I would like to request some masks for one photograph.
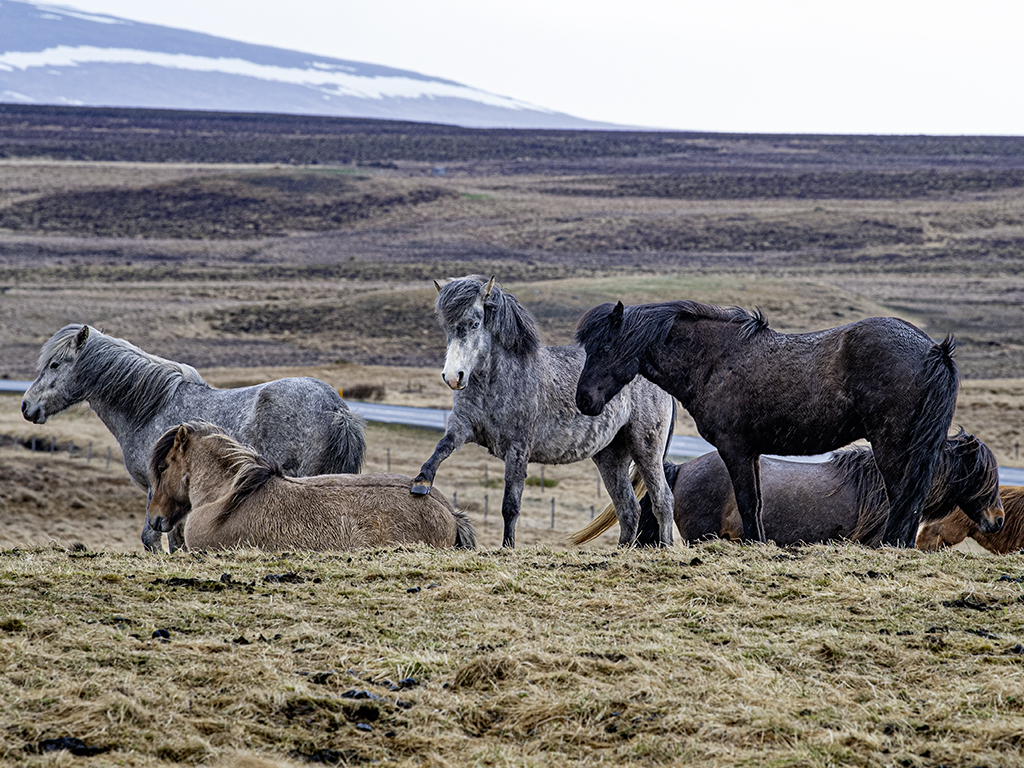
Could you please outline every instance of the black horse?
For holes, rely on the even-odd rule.
[[[809,455],[833,450],[860,438],[868,439],[891,506],[881,543],[912,548],[937,457],[949,430],[958,391],[958,373],[952,354],[955,344],[951,336],[936,344],[915,326],[895,318],[872,318],[827,330],[804,334],[783,334],[770,330],[763,314],[684,301],[624,307],[621,302],[591,308],[579,323],[575,339],[586,349],[587,360],[577,386],[576,403],[582,414],[599,414],[611,397],[639,374],[676,396],[693,417],[701,435],[717,447],[731,478],[746,540],[766,541],[761,514],[760,454]]]

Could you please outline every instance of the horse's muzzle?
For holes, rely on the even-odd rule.
[[[584,415],[592,417],[597,416],[603,411],[604,403],[597,400],[588,393],[582,393],[578,392],[576,396],[576,405],[580,412]]]
[[[150,525],[153,529],[162,533],[166,533],[173,529],[172,527],[166,519],[162,516],[158,516],[150,519]]]
[[[29,405],[28,402],[23,400],[21,404],[21,410],[24,418],[32,423],[41,424],[46,422],[47,418],[43,409],[37,405]]]
[[[455,377],[449,377],[446,373],[442,372],[442,377],[446,385],[453,391],[457,391],[465,389],[468,379],[463,371],[459,371]]]
[[[1004,522],[1004,515],[1000,514],[997,516],[987,517],[979,523],[979,530],[983,533],[997,533],[1003,528]]]

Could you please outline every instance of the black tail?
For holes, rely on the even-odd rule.
[[[456,520],[456,536],[454,548],[459,549],[475,549],[477,545],[475,530],[469,517],[464,512],[454,511],[453,514]]]
[[[915,412],[909,448],[906,457],[906,472],[901,499],[890,499],[890,513],[882,544],[913,547],[921,512],[931,483],[938,455],[947,437],[954,413],[959,386],[959,376],[957,366],[952,356],[956,346],[953,336],[949,335],[941,342],[933,344],[925,360],[925,373],[926,387]]]

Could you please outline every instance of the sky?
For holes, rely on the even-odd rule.
[[[650,128],[751,133],[819,133],[1024,135],[1024,0],[596,0],[173,0],[63,0],[55,5],[321,55],[417,71],[587,119]]]

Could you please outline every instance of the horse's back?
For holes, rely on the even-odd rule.
[[[249,445],[265,456],[281,465],[287,475],[298,476],[359,472],[365,452],[364,426],[362,419],[353,413],[337,392],[325,382],[309,377],[291,377],[247,387],[211,391],[206,409],[215,413],[216,418],[206,418],[231,432],[239,441]]]
[[[186,544],[201,549],[253,546],[270,550],[297,548],[317,551],[344,550],[417,543],[441,547],[454,547],[459,537],[456,517],[448,500],[436,489],[423,496],[408,494],[411,478],[393,474],[338,474],[296,478],[286,477],[272,479],[236,510],[216,524],[214,510],[193,522],[194,510],[186,526]]]
[[[760,460],[763,522],[767,539],[782,546],[798,543],[809,543],[850,538],[856,530],[859,512],[856,495],[850,491],[829,463],[796,462],[762,456]],[[742,539],[743,527],[728,470],[717,452],[711,452],[680,466],[673,489],[675,500],[675,518],[681,534],[690,542],[720,535],[727,538]]]

